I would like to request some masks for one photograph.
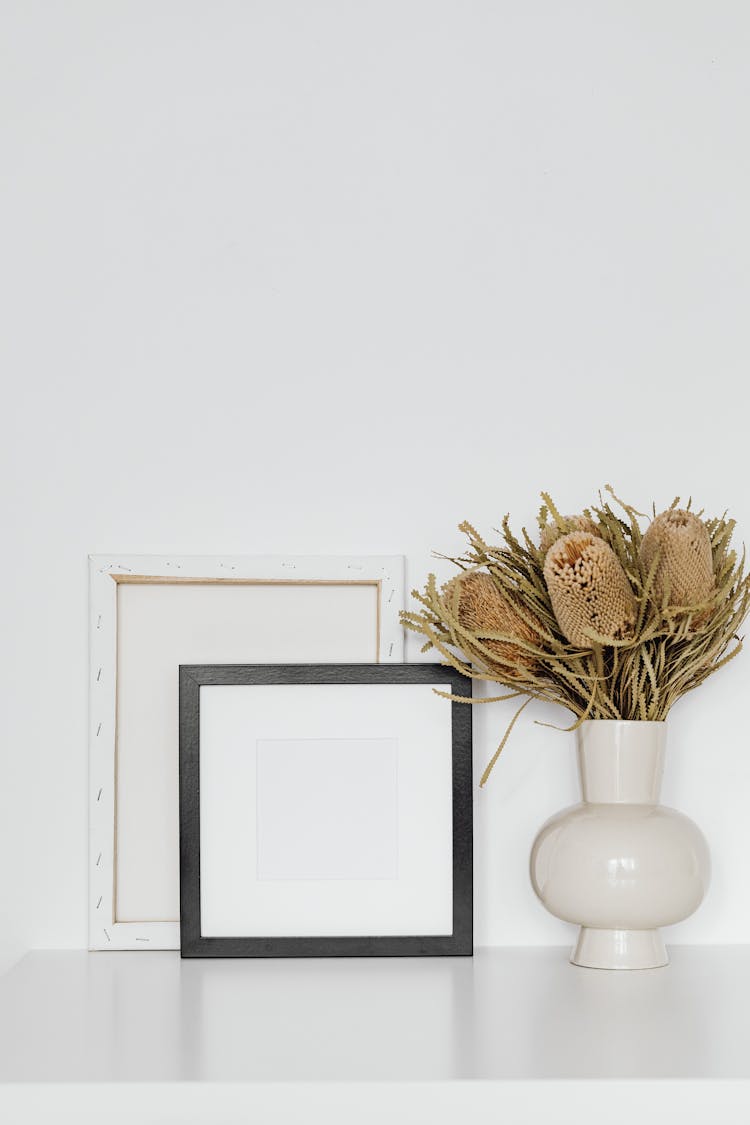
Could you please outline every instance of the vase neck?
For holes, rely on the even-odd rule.
[[[666,737],[666,723],[658,722],[593,720],[584,722],[578,730],[578,760],[583,800],[590,803],[618,803],[651,804],[658,803],[663,772]]]

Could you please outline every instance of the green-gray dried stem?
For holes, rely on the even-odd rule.
[[[743,644],[738,632],[750,608],[750,577],[745,575],[744,556],[730,547],[735,523],[724,516],[708,520],[675,502],[643,529],[641,513],[617,498],[609,485],[605,497],[578,516],[562,516],[549,495],[543,494],[538,545],[524,528],[517,538],[505,516],[499,544],[489,544],[470,523],[460,525],[469,545],[463,554],[450,557],[460,572],[440,590],[431,574],[423,591],[414,591],[417,607],[402,614],[403,625],[425,637],[424,650],[435,649],[443,661],[471,677],[500,684],[509,691],[503,698],[522,697],[558,703],[574,715],[573,729],[586,719],[663,720],[676,701],[737,655]],[[498,755],[486,769],[483,784]]]

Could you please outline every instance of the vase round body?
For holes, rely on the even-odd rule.
[[[705,839],[696,825],[683,814],[659,804],[666,740],[665,722],[592,720],[584,722],[577,732],[578,761],[583,801],[546,821],[534,843],[531,856],[531,880],[538,898],[554,916],[582,927],[571,961],[583,967],[614,969],[656,968],[669,963],[659,928],[681,921],[693,913],[704,899],[710,876],[710,859]]]

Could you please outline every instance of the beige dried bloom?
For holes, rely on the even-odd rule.
[[[529,644],[536,645],[540,644],[540,636],[517,612],[508,598],[504,596],[488,573],[472,571],[454,577],[443,587],[441,598],[450,611],[457,616],[459,624],[498,658],[492,662],[482,653],[472,646],[470,637],[461,637],[461,646],[474,663],[485,665],[494,672],[502,674],[503,670],[519,665],[530,670],[537,664],[534,656],[523,648],[506,641],[485,638],[487,633],[500,633],[517,638]]]
[[[590,517],[581,514],[562,517],[564,522],[569,525],[568,532],[574,531],[582,531],[601,538],[599,528]],[[540,542],[540,549],[546,554],[552,545],[567,533],[561,529],[556,522],[552,521],[546,524],[541,533]]]
[[[576,531],[559,538],[547,552],[543,573],[557,622],[563,634],[570,643],[583,648],[591,648],[594,642],[586,630],[592,631],[608,641],[624,640],[632,635],[636,619],[636,600],[626,574],[613,550],[600,538],[588,532]]]
[[[661,604],[668,595],[668,604],[675,606],[697,606],[707,601],[714,589],[714,575],[711,542],[703,521],[694,513],[681,509],[671,509],[657,515],[644,534],[640,548],[640,558],[647,575],[659,551],[660,555],[654,578],[653,593],[655,599]]]

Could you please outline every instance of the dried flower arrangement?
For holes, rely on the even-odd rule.
[[[502,545],[490,546],[468,522],[459,525],[470,546],[460,557],[446,556],[461,572],[440,588],[431,574],[423,592],[412,591],[422,609],[401,614],[403,625],[427,638],[422,652],[434,648],[446,662],[470,677],[496,682],[510,689],[508,694],[470,701],[485,703],[526,696],[480,781],[485,783],[520,714],[533,698],[561,704],[575,715],[572,731],[589,719],[663,720],[675,702],[738,654],[743,644],[738,631],[750,608],[750,576],[730,544],[736,521],[680,507],[679,497],[643,531],[638,519],[645,514],[622,502],[608,485],[606,491],[624,515],[620,516],[606,499],[577,516],[562,516],[547,493],[539,515],[539,545],[522,529],[522,542],[511,531],[507,515],[502,523]]]

